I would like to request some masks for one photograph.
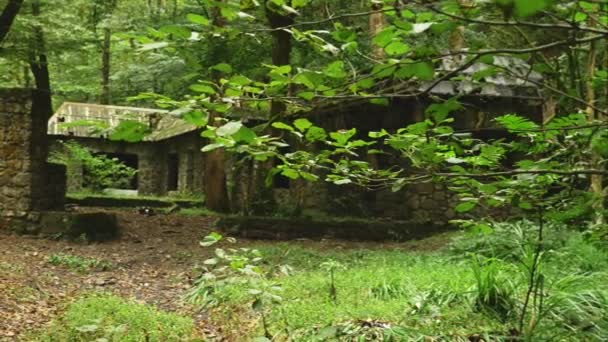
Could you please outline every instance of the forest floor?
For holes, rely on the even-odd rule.
[[[196,272],[196,265],[207,259],[213,251],[199,247],[200,239],[212,231],[214,217],[172,215],[142,216],[133,211],[116,211],[123,234],[120,239],[111,242],[90,244],[74,242],[49,240],[33,236],[10,235],[0,232],[0,341],[18,340],[24,334],[42,327],[63,311],[69,303],[83,294],[102,291],[141,301],[167,311],[193,317],[202,336],[221,338],[223,332],[212,326],[204,313],[181,300],[185,292],[191,288]],[[390,244],[373,244],[333,241],[299,241],[294,243],[302,246],[322,249],[406,247],[410,249],[434,249],[444,244],[444,240],[430,239],[428,243]],[[250,245],[255,242],[240,240],[237,245]]]

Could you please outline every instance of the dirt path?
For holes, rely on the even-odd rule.
[[[179,300],[186,290],[190,287],[195,265],[206,258],[205,251],[198,244],[199,239],[210,232],[213,219],[204,217],[160,216],[147,217],[130,212],[117,212],[123,232],[122,238],[116,241],[100,244],[71,243],[64,241],[54,241],[28,236],[5,235],[0,231],[0,341],[16,340],[22,334],[47,324],[71,300],[84,293],[91,291],[107,291],[127,297],[132,297],[165,310],[193,316],[201,333],[209,336],[220,334],[206,324],[205,316]],[[48,263],[49,255],[68,254],[108,261],[113,265],[110,270],[78,272],[65,266],[55,266]]]

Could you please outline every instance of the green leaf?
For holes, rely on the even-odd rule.
[[[231,84],[235,84],[241,86],[243,86],[251,84],[253,81],[247,77],[242,75],[236,75],[232,77],[231,77],[229,81]]]
[[[170,44],[167,42],[153,42],[155,43],[151,43],[143,44],[139,49],[139,51],[146,51],[158,49],[167,47]]]
[[[545,9],[545,8],[549,6],[549,0],[514,0],[515,8],[515,12],[516,16],[521,17],[526,17],[534,15]]]
[[[402,42],[398,41],[393,41],[384,48],[386,52],[389,56],[395,56],[402,55],[408,52],[410,49],[408,45]]]
[[[299,175],[298,171],[290,168],[285,168],[281,169],[281,174],[284,176],[293,180],[295,180],[299,178]]]
[[[181,118],[185,121],[198,127],[203,127],[207,125],[208,121],[208,113],[197,110],[194,110],[196,111],[190,111],[184,114],[182,114]]]
[[[389,44],[396,36],[396,33],[392,27],[383,30],[376,35],[372,40],[373,43],[378,46],[383,48]]]
[[[292,0],[291,2],[291,6],[294,8],[298,8],[306,6],[308,4],[308,0]]]
[[[300,92],[296,95],[299,97],[303,99],[308,101],[312,100],[316,96],[315,92],[311,92],[310,91],[306,92]]]
[[[208,94],[216,94],[216,92],[214,88],[209,85],[205,84],[194,84],[189,87],[189,88],[194,91],[196,92]]]
[[[533,130],[538,128],[538,125],[532,121],[526,118],[513,114],[508,114],[499,117],[495,119],[498,123],[510,131],[520,131]]]
[[[357,130],[353,128],[349,130],[341,130],[336,132],[332,132],[330,133],[330,137],[335,140],[337,145],[342,146],[346,145],[347,142],[356,134]]]
[[[305,135],[305,139],[310,142],[321,141],[325,140],[327,138],[327,134],[325,130],[323,128],[315,126],[311,126],[308,130]]]
[[[475,234],[480,234],[487,235],[493,233],[494,229],[490,226],[486,224],[482,223],[478,223],[480,224],[474,224],[470,227],[469,228],[469,232]]]
[[[185,27],[184,26],[174,25],[168,25],[161,27],[159,30],[164,33],[171,34],[174,39],[188,39],[191,35],[191,31]]]
[[[312,126],[314,125],[309,121],[310,120],[304,118],[300,118],[300,119],[295,120],[293,124],[299,131],[303,132]]]
[[[209,26],[210,22],[206,17],[196,14],[192,13],[188,13],[190,14],[187,14],[187,20],[193,23],[198,24],[205,26]]]
[[[242,126],[236,133],[232,135],[232,137],[235,141],[244,143],[249,144],[253,142],[257,136],[254,131],[249,128],[245,126]]]
[[[584,22],[587,20],[588,16],[586,13],[582,12],[577,12],[574,17],[574,21],[578,23]]]
[[[291,126],[281,122],[273,122],[272,125],[272,127],[283,130],[292,131],[293,133],[294,129],[292,126]]]
[[[232,72],[232,66],[226,63],[220,63],[208,68],[211,70],[215,70],[227,74]]]
[[[212,232],[203,238],[203,239],[200,243],[201,246],[206,247],[216,244],[218,242],[223,239],[222,235],[216,232]]]
[[[455,210],[460,213],[468,212],[476,207],[477,203],[473,201],[469,201],[467,202],[462,202],[455,207]]]
[[[243,126],[242,122],[238,121],[231,121],[218,128],[216,131],[217,136],[223,137],[227,137],[231,136],[239,131]]]
[[[214,144],[209,144],[204,146],[201,150],[203,152],[208,152],[212,151],[216,149],[225,147],[225,145],[220,143],[212,143]]]
[[[335,61],[327,66],[324,70],[324,74],[329,77],[339,79],[346,78],[347,74],[344,69],[344,62],[340,61]]]
[[[109,137],[110,140],[117,141],[138,142],[140,141],[151,132],[148,126],[138,121],[130,120],[125,120],[120,122],[118,126],[115,127]]]
[[[413,64],[411,67],[413,76],[417,77],[418,79],[427,81],[429,80],[433,80],[435,71],[433,66],[431,63],[425,62],[421,62],[419,63]]]

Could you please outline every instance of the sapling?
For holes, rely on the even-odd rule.
[[[338,270],[343,270],[347,268],[344,265],[336,260],[331,259],[321,264],[321,267],[329,273],[330,277],[329,298],[335,303],[337,303],[337,289],[335,285],[335,272]]]

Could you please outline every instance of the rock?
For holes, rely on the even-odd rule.
[[[108,213],[89,213],[67,212],[43,212],[40,219],[41,233],[47,235],[58,234],[71,239],[75,239],[84,235],[88,242],[99,241],[105,241],[118,238],[120,233],[116,215]]]

